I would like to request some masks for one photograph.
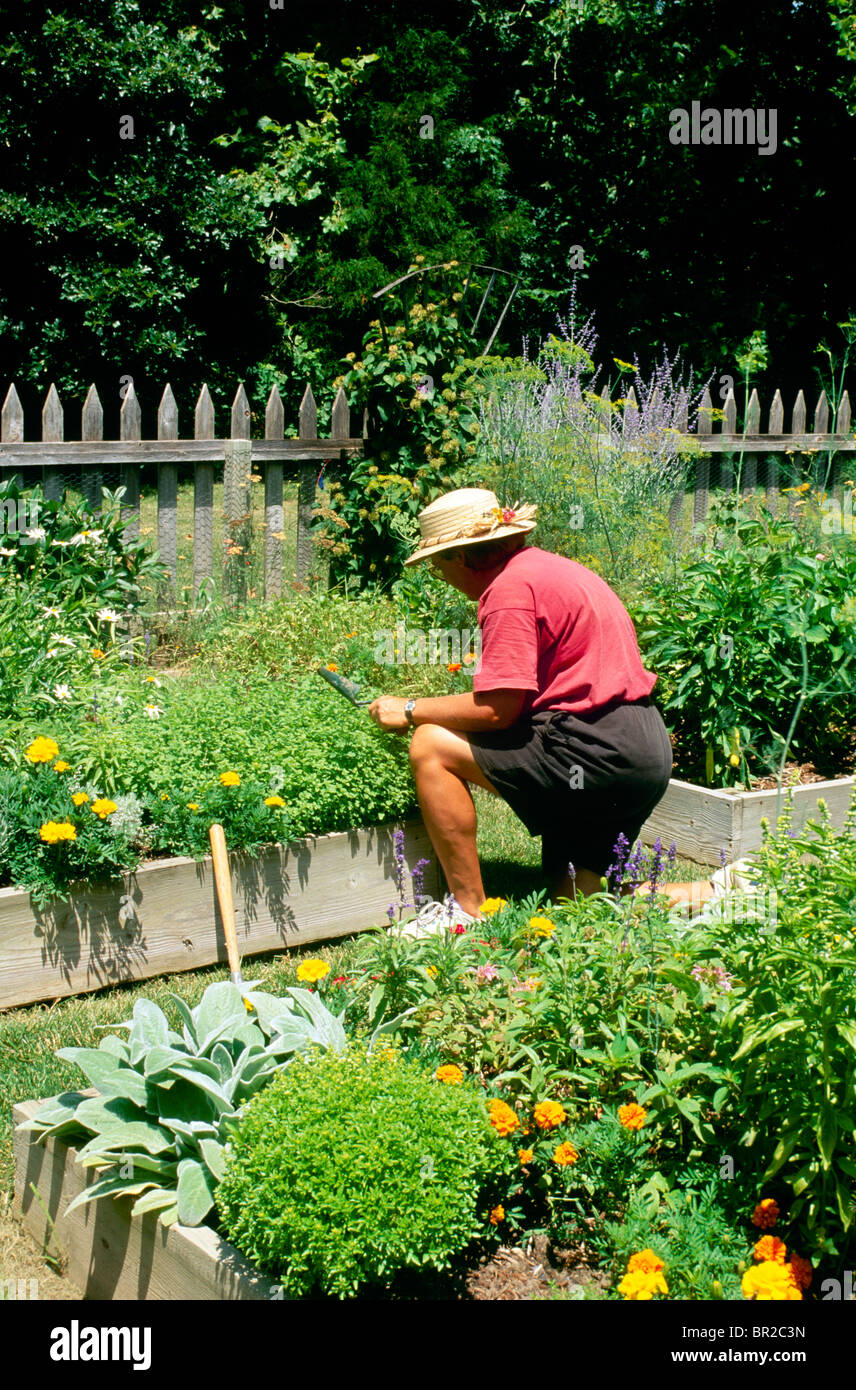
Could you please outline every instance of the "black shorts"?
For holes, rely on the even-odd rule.
[[[588,714],[577,715],[560,711],[541,711],[503,731],[466,734],[478,766],[533,836],[542,836],[542,867],[552,882],[564,876],[569,862],[603,875],[614,859],[613,847],[622,832],[631,845],[666,790],[672,770],[672,749],[661,715],[649,698]]]

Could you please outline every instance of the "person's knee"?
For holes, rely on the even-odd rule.
[[[438,725],[424,724],[416,727],[412,735],[409,748],[410,767],[415,771],[440,757],[442,729]]]

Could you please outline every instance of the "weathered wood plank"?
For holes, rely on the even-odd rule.
[[[82,409],[81,428],[81,440],[85,442],[95,442],[103,440],[103,409],[94,384],[89,389]],[[85,502],[92,513],[98,515],[102,509],[103,472],[96,466],[83,466],[81,470],[81,489]]]
[[[316,470],[308,466],[303,466],[298,473],[297,537],[296,578],[299,583],[305,583],[311,571],[313,555],[311,529],[316,487]],[[303,439],[317,436],[317,408],[311,386],[307,384],[299,409],[299,437]]]
[[[42,444],[62,443],[64,439],[64,413],[55,384],[51,383],[42,411]],[[65,488],[64,470],[59,466],[46,462],[44,466],[43,479],[44,492],[46,499],[57,500],[63,495]]]
[[[247,588],[246,562],[251,559],[252,535],[252,503],[251,499],[252,445],[250,437],[251,418],[250,406],[243,383],[238,388],[232,405],[230,420],[231,437],[226,443],[224,459],[223,490],[224,514],[223,593],[228,602],[237,603],[245,597]]]
[[[66,1276],[88,1300],[175,1301],[269,1300],[279,1296],[276,1284],[261,1274],[238,1251],[208,1227],[162,1226],[154,1212],[138,1219],[130,1216],[133,1197],[87,1203],[67,1216],[67,1207],[98,1175],[76,1164],[78,1150],[57,1137],[36,1145],[32,1133],[15,1131],[14,1138],[15,1176],[14,1211],[42,1246],[63,1253],[66,1258]],[[34,1116],[41,1102],[27,1101],[12,1108],[16,1127]]]
[[[29,894],[13,889],[0,889],[0,938],[3,944],[3,969],[0,973],[0,1008],[83,993],[118,983],[199,968],[226,959],[210,857],[198,863],[188,857],[146,863],[137,872],[100,887],[83,884],[72,900],[41,911],[31,904]],[[239,948],[244,957],[346,935],[385,921],[386,908],[394,895],[393,825],[310,838],[270,848],[254,858],[236,851],[230,855]],[[431,857],[424,890],[436,897],[440,889],[435,857],[421,820],[405,822],[405,857],[410,866],[423,856]]]
[[[18,396],[14,383],[10,383],[0,417],[0,440],[13,444],[22,442],[24,437],[24,416],[22,404]],[[0,467],[0,480],[14,480],[19,487],[24,487],[23,476],[13,468],[6,465]]]
[[[93,443],[73,441],[53,443],[41,442],[0,443],[0,463],[30,469],[50,464],[72,470],[84,463],[124,462],[141,463],[210,461],[216,463],[223,461],[226,441],[222,439],[206,440],[148,440],[108,441]],[[289,464],[312,460],[322,461],[330,455],[330,442],[324,439],[285,439],[281,441],[253,439],[252,444],[254,462],[262,463],[270,459],[277,459]],[[335,441],[336,452],[360,453],[365,445],[362,436]]]
[[[177,464],[161,460],[158,467],[158,516],[157,520],[158,546],[161,561],[167,566],[170,576],[169,586],[174,592],[177,581],[177,497],[178,475]],[[158,439],[174,441],[178,439],[178,422],[177,407],[171,387],[167,382],[158,408],[157,423]],[[167,601],[164,595],[161,601]]]
[[[122,515],[129,518],[126,534],[130,538],[138,539],[140,532],[140,480],[141,466],[138,458],[120,458],[120,484],[126,489],[122,504]],[[127,384],[123,383],[124,395],[120,412],[120,441],[139,448],[141,438],[141,410],[132,379]]]
[[[814,433],[822,435],[828,433],[829,410],[828,399],[825,390],[822,389],[818,398],[815,410],[814,423]]]
[[[214,464],[209,461],[199,461],[194,466],[194,523],[193,554],[193,587],[195,595],[199,593],[200,588],[213,580],[213,528]],[[214,410],[213,403],[207,384],[203,384],[196,405],[194,415],[194,434],[196,439],[214,439]]]
[[[333,403],[331,417],[331,427],[330,438],[336,440],[349,437],[350,431],[350,410],[344,388],[340,385]]]
[[[723,417],[721,425],[721,433],[734,435],[736,432],[737,407],[735,394],[733,388],[729,386],[723,405]]]
[[[283,539],[284,520],[283,515],[283,470],[281,461],[271,460],[265,466],[264,594],[266,598],[279,597],[282,592]],[[284,409],[278,387],[274,384],[270,392],[265,413],[265,438],[271,440],[282,440],[284,432]]]
[[[760,820],[765,816],[775,825],[777,792],[730,792],[697,786],[673,779],[661,801],[643,828],[641,838],[649,846],[658,836],[666,846],[674,839],[679,856],[701,864],[719,866],[720,851],[724,850],[729,862],[760,846],[762,836]],[[793,828],[800,828],[808,818],[817,818],[817,801],[819,797],[827,801],[833,825],[843,827],[855,778],[849,777],[794,788]]]

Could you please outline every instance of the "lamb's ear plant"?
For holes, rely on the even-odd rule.
[[[132,1216],[158,1210],[162,1224],[200,1225],[213,1206],[215,1188],[224,1171],[226,1141],[245,1103],[291,1061],[295,1054],[313,1044],[340,1052],[347,1042],[342,1024],[311,991],[291,987],[288,1000],[246,987],[243,992],[229,981],[210,985],[195,1009],[173,995],[183,1025],[180,1033],[171,1028],[164,1012],[150,1000],[136,1000],[132,1019],[114,1026],[128,1030],[125,1038],[110,1034],[95,1048],[62,1048],[56,1055],[78,1066],[98,1094],[89,1097],[76,1090],[51,1099],[21,1128],[38,1134],[38,1139],[86,1137],[77,1159],[82,1166],[98,1170],[98,1179],[70,1203],[68,1210],[103,1197],[135,1196]]]

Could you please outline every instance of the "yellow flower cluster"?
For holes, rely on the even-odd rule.
[[[228,771],[220,774],[219,779],[221,785],[227,787],[240,785],[240,777],[238,773],[233,771]]]
[[[618,1107],[618,1118],[621,1125],[631,1130],[638,1131],[644,1126],[647,1116],[647,1111],[636,1103],[631,1103]]]
[[[79,791],[72,794],[71,798],[74,805],[78,807],[88,802],[90,798],[86,792]]]
[[[264,804],[272,808],[281,808],[285,806],[285,800],[275,794],[264,799]]]
[[[103,820],[115,812],[118,808],[115,802],[106,798],[100,798],[92,802],[91,810]]]
[[[630,1258],[626,1274],[618,1286],[618,1290],[626,1300],[644,1301],[652,1299],[657,1292],[668,1296],[668,1289],[663,1273],[665,1262],[648,1247]]]
[[[62,822],[48,821],[40,827],[40,838],[47,843],[54,843],[67,840],[72,841],[76,840],[76,830],[70,822]]]
[[[331,965],[319,959],[311,959],[301,962],[297,969],[297,978],[301,981],[307,983],[315,983],[325,978],[330,973]]]
[[[488,898],[480,905],[479,910],[482,914],[490,916],[499,911],[506,906],[506,900],[499,898]]]
[[[55,741],[51,738],[40,736],[33,741],[25,751],[25,757],[34,764],[51,762],[58,756],[59,748]]]
[[[528,928],[530,934],[535,937],[540,938],[550,938],[555,932],[556,928],[554,923],[548,918],[541,916],[534,916],[529,919]]]
[[[746,1271],[740,1284],[745,1298],[760,1301],[802,1301],[802,1293],[797,1285],[791,1265],[773,1260],[766,1260]]]
[[[463,1080],[463,1072],[457,1065],[451,1064],[446,1064],[438,1067],[435,1073],[436,1079],[442,1083],[455,1085],[462,1084]]]

